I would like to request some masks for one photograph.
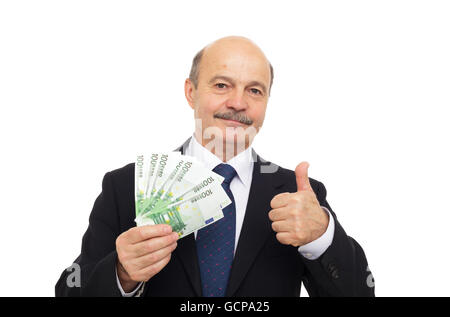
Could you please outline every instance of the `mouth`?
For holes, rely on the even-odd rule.
[[[248,125],[239,121],[228,119],[217,118],[223,121],[227,126],[237,127],[248,126]]]

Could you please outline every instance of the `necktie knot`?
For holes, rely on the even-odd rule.
[[[237,174],[236,170],[230,165],[228,164],[221,163],[214,168],[213,171],[218,174],[225,178],[223,182],[229,185],[230,184],[232,180]]]

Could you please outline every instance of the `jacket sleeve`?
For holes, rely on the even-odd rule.
[[[120,233],[119,224],[119,218],[111,173],[106,173],[103,179],[102,191],[96,200],[89,218],[89,226],[83,237],[82,242],[81,254],[77,258],[72,266],[79,268],[79,276],[75,276],[75,270],[64,270],[55,287],[55,296],[121,296],[117,283],[115,270],[116,266],[117,256],[115,245],[115,241]],[[78,277],[80,282],[76,283]]]
[[[366,296],[375,297],[374,283],[373,276],[369,269],[367,260],[363,250],[357,241],[347,235],[342,227],[339,223],[336,216],[326,200],[326,188],[320,181],[316,194],[320,204],[328,209],[333,217],[335,224],[335,229],[332,243],[322,255],[317,260],[310,260],[303,258],[306,269],[306,273],[303,278],[303,282],[308,292],[311,297],[326,296],[356,296],[361,297]]]

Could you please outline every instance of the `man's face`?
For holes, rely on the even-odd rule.
[[[206,49],[200,64],[197,90],[189,79],[186,80],[185,89],[187,99],[195,114],[195,119],[201,119],[201,125],[202,133],[209,128],[214,127],[222,132],[223,141],[227,143],[236,142],[244,129],[257,132],[262,127],[268,100],[270,81],[270,65],[260,50],[248,43],[235,41],[218,44],[214,44]],[[253,137],[247,140],[247,145],[251,144]],[[196,133],[199,127],[197,126]]]

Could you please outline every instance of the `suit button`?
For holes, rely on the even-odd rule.
[[[336,269],[332,271],[331,274],[332,278],[337,279],[339,278],[339,274],[337,269]]]
[[[336,266],[337,265],[335,265],[331,263],[330,263],[327,268],[332,278],[337,279],[339,278],[339,271]]]

